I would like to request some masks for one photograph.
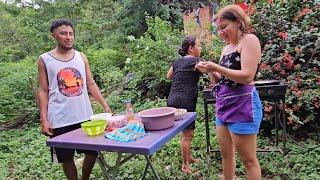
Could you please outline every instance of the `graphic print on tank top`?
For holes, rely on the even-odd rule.
[[[220,61],[220,65],[229,69],[240,70],[241,70],[241,54],[237,51],[236,51],[226,55],[223,55],[222,59]],[[235,86],[240,85],[240,84],[233,81],[224,76],[223,75],[219,81],[219,84],[222,85]]]
[[[73,97],[78,96],[82,94],[83,84],[83,79],[79,71],[74,68],[68,67],[61,69],[57,75],[57,79],[59,90],[63,95],[69,97]]]

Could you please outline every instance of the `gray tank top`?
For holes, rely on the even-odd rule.
[[[48,110],[47,115],[49,123],[51,123],[53,129],[67,126],[82,122],[88,120],[93,113],[87,90],[85,65],[81,55],[79,51],[74,51],[74,57],[70,60],[66,61],[62,61],[57,59],[48,53],[45,53],[40,56],[44,63],[46,68],[48,80],[48,86],[49,90],[48,95]]]

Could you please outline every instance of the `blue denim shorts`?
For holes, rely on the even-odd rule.
[[[215,121],[216,126],[227,126],[230,132],[237,134],[258,134],[263,115],[261,100],[260,100],[258,92],[257,92],[255,88],[253,91],[252,100],[253,120],[252,122],[240,122],[242,123],[235,122],[231,122],[227,123],[220,120],[219,120],[216,116]]]

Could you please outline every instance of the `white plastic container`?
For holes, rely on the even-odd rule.
[[[110,113],[100,113],[98,114],[97,114],[90,116],[90,120],[107,120],[113,115]]]

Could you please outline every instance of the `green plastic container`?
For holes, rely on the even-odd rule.
[[[96,136],[101,134],[104,133],[105,129],[107,125],[107,121],[105,120],[93,120],[95,121],[90,121],[82,123],[81,126],[84,132],[89,136]]]

